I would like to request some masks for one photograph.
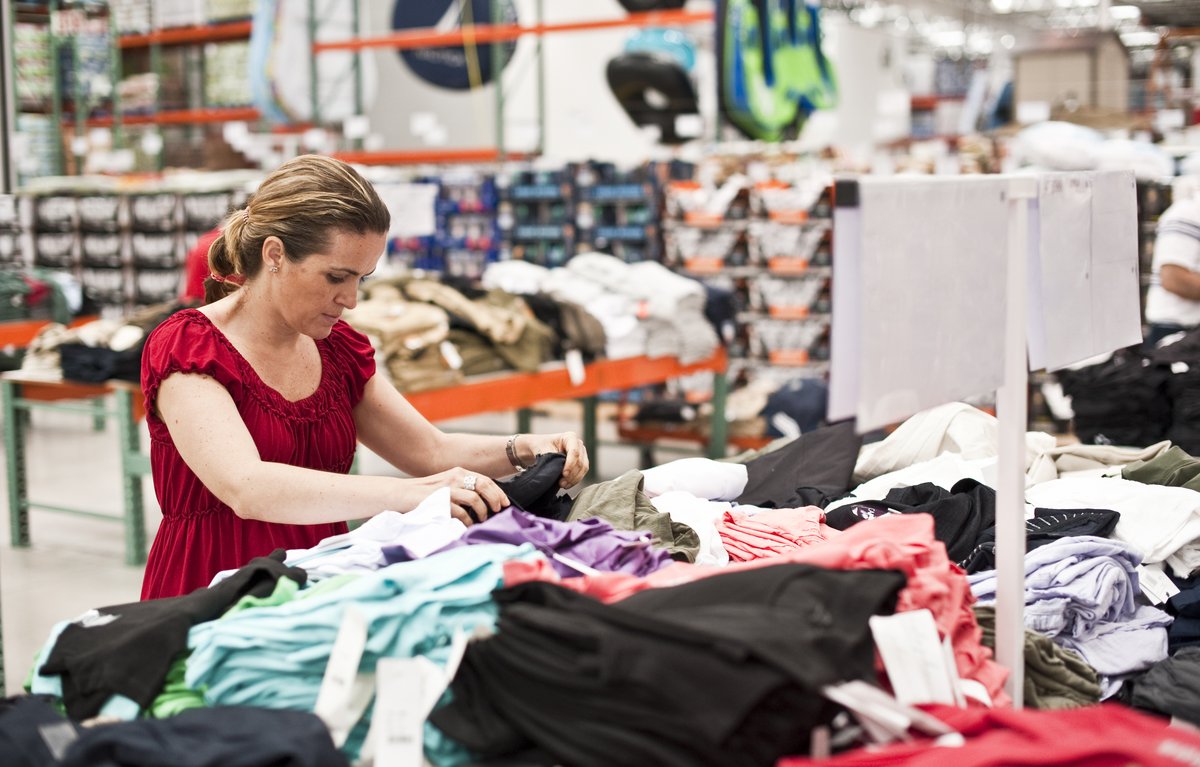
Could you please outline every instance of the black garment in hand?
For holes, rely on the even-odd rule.
[[[61,767],[258,767],[348,767],[348,761],[334,746],[325,724],[312,713],[249,707],[216,707],[189,710],[170,718],[161,720],[147,719],[95,727],[85,731],[67,752]]]
[[[217,618],[244,596],[267,597],[274,591],[278,578],[286,576],[303,585],[308,577],[303,569],[283,565],[286,552],[281,549],[266,557],[258,557],[215,586],[197,589],[188,595],[101,608],[83,621],[70,624],[61,633],[39,673],[43,675],[61,675],[65,708],[72,719],[83,720],[96,716],[107,700],[114,694],[125,695],[145,709],[159,693],[173,659],[186,648],[188,631],[193,625]]]
[[[530,582],[495,592],[500,611],[496,635],[470,645],[452,685],[453,701],[431,715],[434,725],[484,758],[518,753],[533,745],[574,767],[622,764],[736,767],[770,765],[783,755],[807,750],[812,726],[829,722],[838,709],[820,696],[820,687],[849,679],[874,679],[874,652],[867,621],[871,615],[891,613],[905,578],[891,571],[837,571],[796,564],[782,564],[707,577],[678,587],[647,590],[611,606],[551,583]]]
[[[1026,551],[1031,551],[1061,538],[1079,536],[1109,537],[1121,517],[1118,511],[1099,509],[1038,509],[1034,510],[1034,517],[1026,520]],[[976,548],[963,560],[958,561],[959,566],[971,574],[996,568],[996,535],[995,526],[982,532],[978,539]]]
[[[1200,727],[1200,647],[1184,647],[1168,658],[1156,664],[1139,676],[1126,680],[1119,694],[1120,701],[1139,709],[1170,717],[1176,717]]]
[[[809,505],[824,507],[831,501],[843,496],[849,491],[854,468],[862,442],[861,437],[856,433],[853,421],[845,421],[804,434],[783,447],[746,463],[748,482],[737,503],[769,508],[797,508]]]
[[[7,767],[57,767],[68,743],[75,738],[75,726],[64,718],[53,706],[49,696],[17,696],[0,701],[0,765]]]
[[[560,453],[546,453],[538,456],[533,466],[508,479],[498,481],[497,485],[504,491],[512,505],[540,517],[563,521],[567,518],[571,507],[571,499],[566,493],[560,493],[559,481],[562,477],[566,456]]]

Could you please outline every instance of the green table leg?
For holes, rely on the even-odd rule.
[[[97,432],[101,432],[105,429],[107,410],[103,397],[96,397],[92,399],[93,417],[93,430]]]
[[[126,562],[131,565],[140,565],[146,562],[146,538],[144,522],[144,502],[142,478],[149,470],[148,460],[141,450],[138,426],[133,414],[132,391],[120,388],[116,393],[117,411],[122,470],[122,479],[124,495],[124,517],[126,537]]]
[[[588,481],[596,481],[599,475],[598,466],[597,407],[598,399],[593,396],[580,399],[583,406],[582,438],[590,463],[588,473],[584,479]]]
[[[639,456],[639,468],[645,470],[656,466],[654,446],[652,442],[643,443],[638,446]]]
[[[728,425],[726,418],[726,402],[728,391],[728,382],[724,372],[714,372],[714,383],[712,405],[712,415],[710,436],[707,447],[707,454],[709,458],[716,459],[725,457],[727,451]]]
[[[532,429],[532,417],[533,413],[530,408],[521,408],[517,410],[517,433],[529,433]]]
[[[15,547],[26,547],[30,545],[24,429],[26,425],[23,413],[16,408],[16,399],[19,393],[18,384],[0,381],[0,406],[3,412],[10,528],[11,545]]]

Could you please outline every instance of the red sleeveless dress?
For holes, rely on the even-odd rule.
[[[211,376],[229,391],[263,460],[346,474],[352,465],[357,440],[352,411],[362,397],[366,382],[375,372],[374,352],[368,340],[344,322],[337,323],[328,337],[317,342],[323,368],[319,385],[311,396],[293,403],[266,385],[220,330],[202,313],[191,308],[172,315],[151,333],[144,347],[141,376],[151,443],[150,456],[154,489],[164,517],[148,556],[141,599],[177,596],[207,585],[218,571],[239,567],[278,548],[309,548],[325,537],[346,532],[346,524],[288,525],[241,519],[204,486],[183,460],[162,420],[155,413],[155,400],[160,383],[176,371]]]

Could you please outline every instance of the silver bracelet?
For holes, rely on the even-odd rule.
[[[519,457],[516,451],[516,441],[520,434],[518,433],[509,437],[506,446],[506,453],[511,465],[519,471],[523,471],[531,467],[524,464]]]

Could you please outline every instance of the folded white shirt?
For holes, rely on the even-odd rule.
[[[748,471],[744,464],[721,462],[706,458],[692,457],[675,460],[643,471],[645,493],[651,498],[673,491],[683,491],[697,497],[709,500],[726,501],[736,500],[743,492],[748,481]]]

